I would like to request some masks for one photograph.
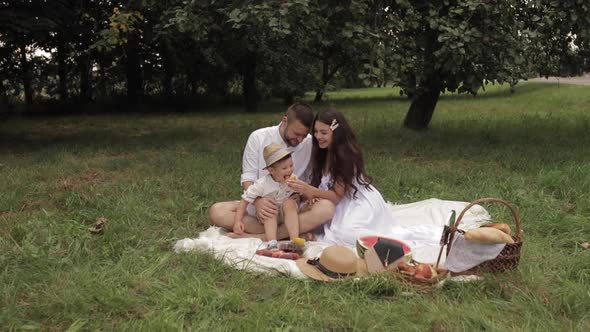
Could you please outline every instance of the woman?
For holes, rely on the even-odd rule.
[[[323,226],[323,241],[345,245],[354,245],[357,238],[364,235],[385,235],[391,233],[394,222],[391,210],[379,192],[372,184],[372,178],[366,174],[362,152],[352,129],[342,114],[335,109],[331,108],[320,111],[314,119],[312,127],[313,138],[312,159],[312,177],[311,186],[301,181],[289,181],[289,186],[302,194],[312,202],[318,198],[328,199],[336,205],[336,212],[331,221]]]

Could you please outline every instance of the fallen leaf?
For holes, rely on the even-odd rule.
[[[585,242],[581,244],[582,248],[586,249],[590,249],[590,242]]]
[[[93,226],[87,229],[92,233],[95,234],[101,234],[104,230],[105,227],[108,220],[107,219],[103,217],[99,217]]]

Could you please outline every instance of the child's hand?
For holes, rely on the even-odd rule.
[[[237,221],[236,223],[235,221],[233,228],[233,232],[240,235],[244,233],[244,223],[241,221]]]

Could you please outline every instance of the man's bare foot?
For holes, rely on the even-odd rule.
[[[239,234],[232,232],[228,232],[224,234],[226,236],[234,239],[243,238],[258,238],[264,241],[265,239],[265,235],[263,234],[255,234],[245,233]]]
[[[300,235],[300,237],[306,240],[307,241],[316,241],[317,239],[317,237],[315,233],[311,232],[307,232]]]
[[[239,238],[245,237],[246,233],[240,234],[239,234],[232,232],[228,232],[224,234],[225,236],[236,239]]]

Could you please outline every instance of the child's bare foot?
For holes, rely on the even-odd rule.
[[[311,232],[307,232],[300,235],[301,238],[303,238],[307,241],[316,241],[317,239],[317,237],[315,233]]]

